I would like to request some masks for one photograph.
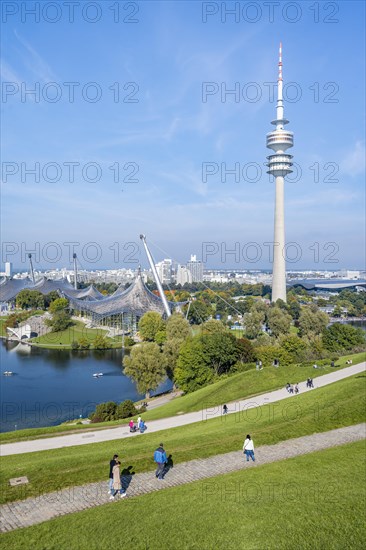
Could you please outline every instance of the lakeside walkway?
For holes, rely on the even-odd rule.
[[[122,475],[122,484],[127,494],[126,502],[132,497],[213,477],[299,456],[365,439],[366,435],[366,424],[359,424],[322,433],[318,433],[284,441],[274,445],[262,446],[255,450],[256,462],[247,462],[241,450],[219,455],[204,459],[198,459],[178,464],[169,470],[163,480],[156,480],[153,471],[137,474]],[[0,531],[5,532],[41,523],[51,519],[109,503],[112,507],[115,503],[109,500],[107,479],[106,481],[73,487],[11,503],[5,504],[0,507]],[[214,482],[209,482],[204,487],[207,496],[217,492]]]
[[[108,441],[130,437],[139,437],[143,434],[129,432],[128,425],[95,431],[91,431],[34,440],[4,444],[0,445],[0,456],[6,456],[60,448]],[[216,406],[198,411],[147,422],[148,433],[152,433],[167,429],[186,425],[222,416],[222,406]],[[284,387],[264,394],[227,404],[229,409],[227,414],[234,414],[249,409],[287,399],[296,399],[296,395],[289,394]],[[307,389],[305,381],[299,383],[300,394],[304,392],[308,392],[365,371],[366,361],[314,378],[314,389]]]

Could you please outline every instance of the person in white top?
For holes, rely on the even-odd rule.
[[[251,458],[253,462],[254,460],[255,462],[254,451],[254,445],[253,440],[252,440],[250,435],[248,434],[245,439],[243,447],[243,451],[246,456],[247,462]]]

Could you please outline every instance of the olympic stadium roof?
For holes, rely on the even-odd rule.
[[[149,311],[154,311],[163,315],[165,312],[161,298],[150,291],[145,285],[139,273],[130,287],[123,291],[118,289],[113,295],[98,300],[88,301],[78,299],[70,298],[70,306],[79,311],[89,312],[101,319],[109,316],[121,314],[132,314],[140,317],[145,313]],[[168,302],[170,308],[173,309],[184,303],[176,302]]]
[[[81,299],[96,300],[103,298],[104,296],[92,285],[84,289],[74,289],[71,283],[65,278],[55,280],[51,280],[43,277],[34,284],[29,277],[22,279],[6,279],[0,282],[0,302],[4,303],[9,302],[14,299],[18,295],[20,291],[25,289],[37,291],[45,295],[53,291],[55,291],[64,296],[70,299],[70,297]]]
[[[61,290],[62,294],[69,299],[74,298],[72,299],[93,300],[100,300],[106,297],[100,292],[92,285],[91,285],[84,289],[73,289]]]

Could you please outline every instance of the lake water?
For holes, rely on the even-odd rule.
[[[126,399],[135,401],[144,397],[138,393],[134,383],[122,373],[122,350],[113,350],[78,352],[59,350],[48,350],[2,340],[0,344],[1,374],[0,382],[1,410],[1,431],[54,425],[77,418],[81,415],[85,417],[101,402],[111,401],[120,402]],[[171,389],[171,382],[167,381],[158,388],[156,393]],[[103,377],[93,379],[93,373],[103,372]],[[16,373],[12,376],[4,376],[3,371],[11,371]]]

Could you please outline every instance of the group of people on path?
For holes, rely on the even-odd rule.
[[[127,494],[123,487],[121,469],[121,463],[119,460],[118,454],[115,454],[110,462],[109,474],[108,491],[110,500],[114,500],[119,493],[120,498],[125,498]],[[155,477],[160,480],[163,480],[166,471],[173,466],[171,455],[168,459],[162,442],[160,443],[158,448],[155,451],[153,457],[157,467],[156,468]]]
[[[291,394],[298,394],[299,392],[299,386],[297,382],[295,385],[291,384],[288,382],[286,385],[286,390]]]
[[[123,487],[121,471],[120,467],[121,464],[116,453],[110,462],[109,475],[109,488],[108,493],[110,496],[110,500],[114,500],[119,493],[120,498],[125,498],[127,494]],[[160,443],[158,448],[154,452],[153,458],[156,465],[155,477],[159,480],[163,480],[166,473],[173,464],[171,458],[171,454],[168,459],[163,443]],[[255,461],[254,450],[254,444],[249,433],[247,435],[243,445],[243,452],[246,457],[246,461],[249,462],[250,458],[253,462]]]
[[[139,433],[144,433],[147,428],[145,423],[140,416],[139,416],[136,422],[136,424],[132,418],[129,423],[130,432],[133,433],[139,431],[141,432]]]

